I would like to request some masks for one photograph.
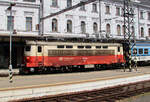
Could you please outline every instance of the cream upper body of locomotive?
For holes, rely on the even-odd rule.
[[[48,56],[48,51],[51,50],[113,50],[115,53],[115,55],[123,55],[123,49],[122,44],[116,43],[102,43],[92,42],[88,43],[78,42],[79,43],[75,42],[52,42],[36,41],[28,41],[27,40],[25,49],[24,53],[25,51],[25,56]],[[29,47],[29,50],[26,50],[26,47]],[[79,48],[79,46],[81,47],[83,48]],[[66,46],[71,46],[69,47]]]

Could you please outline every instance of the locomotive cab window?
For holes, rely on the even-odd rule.
[[[30,51],[31,50],[31,46],[26,46],[25,49],[25,51]]]
[[[42,52],[42,47],[40,46],[38,46],[38,51],[39,53]]]
[[[139,49],[139,54],[143,54],[143,49]]]
[[[144,54],[148,54],[148,49],[144,49]]]
[[[118,47],[118,52],[120,52],[120,47]]]

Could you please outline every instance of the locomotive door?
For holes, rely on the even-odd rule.
[[[119,45],[117,48],[117,57],[118,61],[116,62],[120,63],[121,61],[121,56],[120,58],[121,52],[121,47]]]
[[[44,46],[37,46],[37,52],[36,56],[37,54],[37,59],[38,67],[42,67],[44,64]]]

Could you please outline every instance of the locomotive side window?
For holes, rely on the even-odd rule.
[[[109,47],[107,46],[103,46],[104,49],[107,49]]]
[[[91,47],[92,46],[89,45],[85,46],[86,48],[90,49]]]
[[[80,47],[80,49],[85,47],[83,46],[78,46],[79,49]]]
[[[120,47],[118,47],[118,52],[120,52]]]
[[[148,49],[144,49],[144,54],[148,54]]]
[[[42,52],[42,47],[40,46],[38,46],[38,52]]]
[[[143,49],[139,49],[139,54],[143,54]]]
[[[30,51],[31,50],[31,46],[26,46],[25,49],[26,51]]]
[[[137,54],[137,49],[135,47],[133,50],[133,54]]]
[[[66,45],[66,48],[73,48],[73,46],[71,45]]]
[[[64,45],[57,45],[57,48],[64,48]]]
[[[100,49],[102,47],[100,46],[96,46],[96,49]]]

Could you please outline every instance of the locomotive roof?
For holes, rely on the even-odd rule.
[[[88,44],[93,45],[101,44],[104,45],[118,45],[119,46],[123,44],[117,43],[104,43],[92,42],[86,43],[88,42],[84,43],[86,42],[52,42],[38,41],[26,41],[26,44],[34,45],[38,45],[36,44],[41,45],[49,45],[53,44],[54,45],[55,44],[56,45],[60,44],[58,45],[64,45],[68,44],[73,45],[80,45],[84,44],[85,45],[90,45]]]

